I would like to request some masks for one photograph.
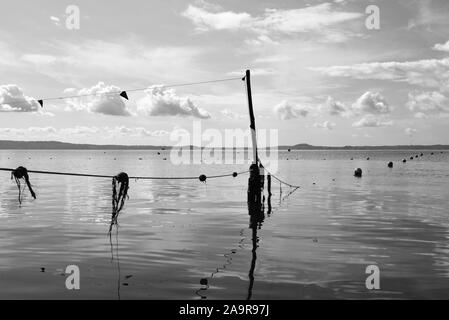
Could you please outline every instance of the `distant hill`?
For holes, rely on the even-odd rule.
[[[164,146],[138,145],[125,146],[127,145],[105,145],[83,144],[77,144],[54,141],[22,141],[0,140],[0,149],[22,149],[31,150],[35,149],[58,150],[154,150],[169,149],[172,147]]]
[[[279,146],[279,150],[285,150],[289,149],[294,150],[449,150],[449,145],[395,145],[373,146],[343,146],[339,147],[331,146],[315,146],[307,144],[298,144],[291,146]]]
[[[0,140],[0,149],[7,150],[11,149],[18,150],[34,150],[38,149],[55,150],[158,150],[171,149],[171,146],[138,145],[106,145],[84,144],[78,144],[55,141],[22,141]],[[303,143],[291,146],[279,146],[279,150],[352,150],[449,150],[449,145],[398,145],[376,146],[343,146],[339,147],[331,146],[315,146]],[[198,147],[188,146],[183,148],[189,148],[198,149]]]

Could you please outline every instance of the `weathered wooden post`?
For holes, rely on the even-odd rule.
[[[246,84],[247,95],[250,120],[250,124],[252,143],[253,157],[253,161],[249,169],[250,175],[248,182],[248,195],[247,200],[248,204],[252,208],[256,210],[260,210],[261,204],[261,186],[260,171],[258,163],[257,144],[256,133],[255,118],[253,109],[251,87],[250,70],[246,70],[245,77],[241,80],[244,80]]]

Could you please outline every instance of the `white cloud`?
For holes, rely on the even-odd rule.
[[[24,95],[23,90],[18,86],[14,84],[9,84],[5,85],[0,85],[0,112],[35,112],[39,110],[40,106],[36,99],[29,97]]]
[[[317,128],[320,128],[328,130],[332,130],[336,125],[335,123],[328,121],[326,121],[322,123],[315,123],[313,126]]]
[[[53,134],[57,132],[57,130],[53,127],[30,127],[28,130],[28,131],[33,132],[49,134]]]
[[[423,0],[419,0],[417,1],[408,1],[413,8],[413,12],[417,12],[416,16],[409,20],[408,25],[408,29],[418,28],[420,27],[424,28],[428,31],[434,31],[434,28],[445,27],[448,23],[448,13],[447,6],[440,6],[447,1]]]
[[[306,107],[293,104],[292,103],[285,100],[273,107],[274,114],[275,113],[280,120],[288,120],[295,119],[301,116],[306,118],[309,113],[309,109]]]
[[[190,116],[202,119],[208,119],[212,117],[208,112],[198,107],[187,97],[179,97],[174,89],[166,88],[161,85],[159,86],[153,86],[145,90],[146,96],[138,102],[138,109],[151,116]]]
[[[64,93],[68,95],[78,95],[83,97],[69,98],[65,100],[69,108],[75,110],[86,110],[90,112],[116,116],[130,116],[131,112],[126,105],[123,98],[118,94],[122,91],[118,87],[111,85],[106,85],[102,82],[97,82],[99,83],[90,88],[84,88],[80,90],[76,90],[71,88],[65,90]]]
[[[449,98],[441,93],[434,91],[432,92],[410,93],[408,98],[407,107],[412,111],[416,112],[415,117],[418,118],[425,118],[430,115],[435,115],[439,116],[449,114]]]
[[[341,102],[337,101],[331,97],[328,97],[328,98],[325,104],[320,106],[320,110],[332,116],[342,116],[346,115],[348,111],[345,105]]]
[[[437,44],[432,48],[435,50],[440,51],[449,52],[449,41],[445,42],[447,43],[441,44]]]
[[[113,128],[107,128],[106,131],[111,134],[116,135],[134,136],[149,137],[162,137],[167,135],[171,133],[170,132],[163,130],[156,130],[152,131],[142,127],[137,127],[131,128],[123,126],[117,126]]]
[[[254,60],[255,63],[273,63],[289,61],[293,60],[292,57],[287,56],[289,55],[279,54],[274,54],[276,55],[272,55],[264,56],[260,57]]]
[[[415,113],[414,117],[418,119],[425,119],[429,117],[425,114],[421,112],[416,112],[418,113]]]
[[[58,26],[60,25],[60,18],[54,16],[50,16],[50,21],[51,19],[52,23]]]
[[[406,128],[405,131],[406,135],[411,136],[418,132],[419,131],[413,128]]]
[[[235,30],[240,28],[251,23],[252,18],[250,14],[246,13],[236,13],[231,11],[215,12],[208,12],[205,8],[201,8],[191,5],[189,5],[187,9],[182,13],[183,16],[188,18],[195,24],[197,31],[206,31],[210,29],[221,30]]]
[[[380,127],[389,126],[393,125],[393,121],[389,120],[384,120],[371,116],[367,116],[354,123],[351,126],[360,128],[361,127]]]
[[[50,77],[64,84],[71,83],[76,86],[96,78],[98,79],[99,74],[108,79],[125,79],[130,78],[134,81],[146,82],[150,79],[158,79],[165,82],[172,82],[185,81],[184,75],[189,75],[190,79],[204,77],[204,72],[195,67],[195,60],[207,51],[203,48],[188,46],[181,47],[167,46],[158,47],[145,45],[141,38],[131,36],[126,39],[122,39],[112,42],[93,40],[78,41],[76,44],[62,41],[46,43],[47,48],[51,49],[51,54],[43,53],[25,53],[9,46],[5,47],[12,53],[6,56],[9,60],[9,66],[13,63],[19,64],[21,68]],[[6,53],[0,53],[0,67],[2,64],[2,56]]]
[[[76,135],[97,135],[100,131],[101,130],[97,127],[77,126],[76,127],[59,129],[58,132],[59,135],[65,135],[69,136]]]
[[[335,77],[346,77],[363,80],[371,79],[376,80],[388,80],[402,82],[406,82],[410,84],[431,87],[446,87],[449,83],[449,57],[442,59],[433,59],[402,62],[379,62],[365,63],[346,66],[336,66],[316,68],[311,69],[317,71],[328,76]]]
[[[256,76],[270,75],[276,73],[276,72],[274,69],[270,68],[254,68],[252,69],[251,70],[251,75]],[[242,78],[245,74],[246,69],[242,69],[240,70],[232,71],[227,73],[228,75],[233,76],[242,76]]]
[[[113,136],[142,137],[163,137],[169,135],[170,131],[160,130],[156,130],[152,131],[142,127],[127,127],[123,126],[109,127],[97,127],[78,126],[74,127],[63,128],[45,127],[14,128],[0,128],[0,135],[9,137],[20,136],[28,136],[32,139],[40,138],[38,139],[49,138],[53,139],[58,138],[65,138],[74,136],[93,137],[97,137],[98,135],[107,136]]]
[[[361,18],[363,14],[359,12],[348,12],[335,9],[333,3],[322,3],[324,4],[314,5],[296,9],[265,9],[264,14],[259,16],[253,16],[248,13],[244,12],[223,11],[219,8],[210,9],[203,6],[202,7],[191,5],[181,14],[189,19],[194,23],[196,30],[202,32],[212,30],[244,30],[252,32],[258,35],[256,42],[262,43],[273,41],[269,35],[291,35],[296,33],[317,32],[322,35],[326,36],[330,32],[338,35],[340,32],[332,28],[339,24]],[[343,39],[335,39],[340,42]]]
[[[246,115],[240,114],[232,111],[228,109],[225,109],[221,111],[221,114],[226,117],[230,119],[246,119],[249,117]]]
[[[354,103],[352,107],[353,111],[357,114],[372,114],[376,115],[381,114],[387,114],[391,112],[391,108],[383,96],[379,93],[369,91],[364,94]]]

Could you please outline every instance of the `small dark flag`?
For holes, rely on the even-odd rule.
[[[120,96],[126,99],[126,100],[130,100],[128,98],[127,92],[126,94],[126,91],[122,91],[120,94]]]
[[[43,107],[43,100],[37,100],[41,107],[42,109]]]

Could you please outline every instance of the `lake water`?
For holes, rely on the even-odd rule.
[[[8,172],[0,172],[0,266],[0,298],[83,299],[336,299],[433,299],[449,298],[449,153],[424,151],[424,156],[404,164],[400,161],[421,151],[293,151],[280,153],[278,176],[302,187],[282,201],[278,182],[273,181],[272,212],[266,215],[259,229],[250,228],[250,219],[246,203],[247,175],[209,180],[205,183],[193,180],[130,180],[129,199],[119,217],[118,235],[114,229],[111,240],[107,235],[111,216],[111,180],[107,179],[29,174],[38,198],[33,200],[26,189],[22,205],[18,204],[18,189]],[[249,165],[171,165],[168,152],[148,151],[16,151],[1,150],[0,167],[13,168],[23,165],[31,170],[45,170],[113,175],[121,171],[140,176],[191,176],[219,174],[247,170]],[[378,265],[380,272],[380,290],[368,290],[365,285],[366,269],[370,265]],[[77,265],[80,270],[80,290],[67,290],[65,268],[69,265]],[[365,172],[361,179],[355,178],[352,173],[358,166]],[[387,161],[394,161],[394,169],[387,168]],[[283,187],[282,198],[288,194],[289,188]]]

